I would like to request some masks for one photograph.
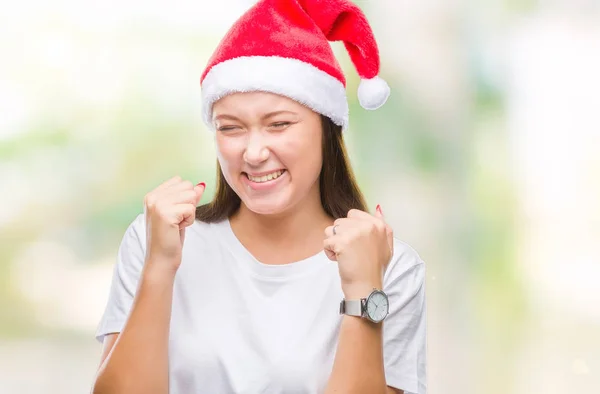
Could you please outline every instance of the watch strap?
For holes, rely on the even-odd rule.
[[[366,299],[354,300],[347,300],[343,299],[340,304],[340,314],[344,314],[354,316],[358,316],[362,317],[363,308],[363,304]]]

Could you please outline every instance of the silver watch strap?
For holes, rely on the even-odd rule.
[[[354,316],[362,316],[362,300],[343,300],[341,301],[340,310],[340,314],[344,314]]]

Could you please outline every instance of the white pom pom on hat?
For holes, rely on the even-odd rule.
[[[380,108],[387,100],[390,94],[390,88],[386,81],[376,75],[374,78],[368,79],[361,79],[358,89],[358,93],[357,93],[359,102],[362,107],[369,110],[374,110]]]
[[[361,79],[357,94],[360,105],[365,109],[373,110],[383,106],[390,94],[390,87],[379,75],[380,63],[378,47],[371,28],[365,16],[359,7],[349,0],[260,0],[235,22],[220,42],[202,74],[200,81],[202,90],[203,118],[210,130],[214,131],[212,119],[212,105],[221,98],[234,92],[262,91],[275,93],[291,98],[328,117],[335,123],[347,130],[349,109],[346,93],[346,79],[328,41],[342,41]]]

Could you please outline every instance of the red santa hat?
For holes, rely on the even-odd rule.
[[[203,72],[200,81],[202,91],[203,119],[212,131],[212,104],[223,97],[233,92],[263,91],[279,94],[290,98],[329,118],[345,130],[348,125],[348,108],[345,77],[328,41],[343,41],[351,59],[361,79],[358,89],[358,100],[362,107],[370,110],[377,109],[385,103],[390,93],[389,85],[378,76],[380,65],[378,48],[372,31],[365,16],[358,6],[347,0],[260,0],[238,19],[222,39]]]

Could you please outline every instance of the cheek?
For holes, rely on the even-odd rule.
[[[289,160],[287,164],[293,168],[294,172],[303,174],[311,177],[316,174],[317,177],[319,175],[322,164],[322,157],[321,146],[309,140],[305,140],[292,143],[285,147],[286,157]]]
[[[230,141],[218,140],[216,146],[216,153],[220,161],[221,165],[224,171],[227,167],[228,168],[236,166],[238,161],[241,160],[243,149],[234,142]]]

